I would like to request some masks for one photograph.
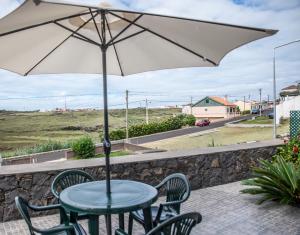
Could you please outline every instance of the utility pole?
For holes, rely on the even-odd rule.
[[[126,125],[125,123],[126,127],[126,141],[128,141],[128,136],[129,138],[128,133],[128,96],[129,92],[127,89],[125,93],[126,93],[126,99],[125,97],[126,101],[126,112],[125,119]]]
[[[190,110],[191,114],[190,112],[191,116],[193,114],[192,109],[193,101],[193,97],[191,95],[190,106]]]
[[[244,105],[243,112],[245,112],[245,108],[246,96],[244,96]]]
[[[65,107],[64,106],[65,113],[67,111],[67,107],[66,96],[64,98],[65,103],[64,101]]]
[[[262,93],[262,89],[261,88],[259,89],[260,101],[259,107],[260,117],[262,114],[262,98],[261,100]]]
[[[148,101],[147,97],[145,101],[146,111],[146,124],[149,124],[149,120],[148,109]]]

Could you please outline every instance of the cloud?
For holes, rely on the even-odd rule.
[[[157,71],[134,75],[123,78],[113,76],[109,77],[109,100],[111,105],[124,104],[124,93],[127,88],[130,92],[130,98],[131,102],[147,99],[153,100],[151,106],[158,106],[175,101],[189,102],[191,95],[197,99],[206,95],[228,95],[234,99],[240,99],[244,96],[258,97],[258,89],[263,87],[263,97],[272,96],[272,84],[273,72],[272,68],[273,48],[283,43],[300,38],[300,0],[283,1],[279,0],[217,0],[213,1],[209,0],[112,0],[112,4],[118,7],[141,11],[186,17],[257,27],[280,29],[279,33],[274,36],[260,40],[244,46],[230,53],[224,58],[219,67],[215,68],[195,68]],[[101,78],[96,75],[66,75],[44,76],[31,76],[26,78],[4,71],[0,71],[0,98],[11,97],[51,96],[85,94],[102,94]],[[300,56],[298,52],[300,48],[300,43],[276,50],[278,89],[300,79]],[[75,97],[71,96],[68,101],[74,106],[101,106],[102,96],[90,97]],[[28,106],[44,108],[55,107],[64,103],[53,98],[44,103],[30,101]],[[22,107],[19,101],[5,102],[1,100],[0,108],[9,108]],[[8,11],[16,7],[16,1],[10,0],[3,0]],[[132,107],[141,104],[132,102]],[[4,13],[3,6],[0,11],[0,15]],[[125,107],[123,106],[111,106],[115,107]]]

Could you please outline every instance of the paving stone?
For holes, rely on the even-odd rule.
[[[207,235],[260,235],[300,235],[300,209],[295,207],[282,205],[275,203],[267,203],[260,206],[255,204],[255,197],[238,193],[245,186],[241,186],[239,182],[223,185],[192,191],[190,199],[182,206],[182,212],[198,211],[202,214],[203,218],[202,222],[192,231],[192,235],[206,234]],[[25,222],[22,220],[9,221],[11,222],[0,223],[0,235],[29,235]],[[59,215],[55,215],[36,217],[32,219],[34,225],[40,228],[45,228],[53,226],[57,224],[59,220]],[[138,235],[143,234],[143,228],[134,222],[134,235]],[[100,234],[106,234],[105,227],[105,222],[103,216],[100,219]],[[117,228],[118,220],[118,216],[112,216],[112,222],[113,228]],[[87,221],[80,221],[80,222],[87,231]],[[127,229],[128,216],[125,216],[125,225]],[[165,199],[160,197],[159,202]]]

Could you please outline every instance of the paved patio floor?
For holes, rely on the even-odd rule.
[[[195,235],[206,234],[210,235],[215,234],[245,235],[249,234],[274,235],[278,234],[285,235],[300,235],[300,209],[295,207],[279,205],[276,203],[267,203],[260,206],[255,204],[255,199],[253,196],[240,194],[239,191],[242,187],[239,182],[229,184],[192,191],[189,201],[183,205],[183,212],[196,211],[200,212],[203,217],[203,221],[194,230],[192,234]],[[0,223],[0,235],[23,235],[28,234],[26,225],[22,220]],[[35,218],[32,220],[37,226],[50,227],[58,223],[58,215],[54,215]],[[104,218],[100,219],[101,234],[105,234],[105,229]],[[134,223],[135,234],[143,234],[140,226]],[[113,226],[116,226],[117,217],[113,217]],[[86,228],[87,226],[86,221],[82,221],[81,224]]]

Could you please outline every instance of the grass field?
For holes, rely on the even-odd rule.
[[[47,112],[43,113],[39,112],[0,112],[0,152],[12,151],[24,147],[32,146],[38,144],[44,143],[50,140],[65,142],[75,139],[87,134],[91,136],[96,142],[100,142],[99,131],[102,131],[103,115],[103,111],[80,111],[76,112],[63,112],[65,113]],[[162,120],[181,112],[181,109],[149,109],[149,117],[150,121]],[[111,129],[123,127],[125,126],[125,110],[111,110],[109,113],[109,123]],[[145,109],[129,109],[129,125],[145,122]]]
[[[267,116],[263,116],[259,117],[259,116],[254,119],[247,120],[239,122],[242,124],[271,124],[273,123],[273,119],[269,119]]]
[[[201,135],[197,134],[187,135],[163,140],[149,143],[143,145],[143,146],[151,148],[163,149],[168,150],[177,150],[197,148],[204,147],[215,146],[219,146],[239,143],[253,141],[259,141],[272,139],[272,128],[239,128],[223,127],[216,129],[217,131]],[[289,123],[285,123],[278,128],[278,134],[282,134],[288,132],[289,127]]]

